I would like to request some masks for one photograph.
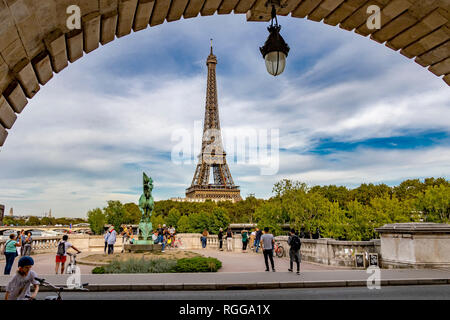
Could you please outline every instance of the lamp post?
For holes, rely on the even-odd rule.
[[[289,47],[280,34],[281,27],[278,23],[276,16],[276,12],[275,5],[272,5],[271,18],[272,16],[271,25],[267,28],[270,34],[265,43],[263,47],[259,47],[265,61],[267,70],[271,75],[276,76],[280,75],[284,71],[286,63],[286,59],[288,55],[290,49]],[[273,24],[275,19],[275,25]]]

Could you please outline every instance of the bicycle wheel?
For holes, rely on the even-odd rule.
[[[282,246],[278,246],[277,251],[276,249],[276,254],[278,258],[280,258],[284,256],[284,248]]]

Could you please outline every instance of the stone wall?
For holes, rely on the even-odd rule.
[[[351,267],[355,267],[355,253],[363,253],[367,261],[368,259],[368,253],[378,253],[380,266],[382,266],[381,252],[380,245],[381,245],[380,240],[375,239],[370,241],[340,241],[332,239],[323,238],[321,239],[301,239],[302,244],[301,251],[302,261],[306,261],[336,266]],[[288,236],[279,236],[274,239],[280,242],[285,249],[286,255],[288,255],[289,247],[287,243]]]
[[[383,256],[383,266],[386,268],[450,268],[450,224],[422,223],[399,223],[397,224],[389,224],[375,230],[380,233],[381,239],[381,252]]]

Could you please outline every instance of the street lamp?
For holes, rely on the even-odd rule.
[[[286,58],[290,49],[289,47],[280,34],[281,27],[278,23],[276,16],[276,10],[274,5],[272,5],[271,19],[271,25],[267,28],[270,34],[263,47],[259,47],[265,61],[267,70],[271,75],[275,76],[280,75],[284,71],[286,63]],[[275,25],[273,24],[275,19]]]

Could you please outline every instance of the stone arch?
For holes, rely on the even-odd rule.
[[[267,0],[38,0],[0,0],[0,147],[3,145],[10,129],[31,98],[56,74],[91,51],[120,37],[166,22],[216,14],[246,14],[247,21],[270,21],[270,10],[264,6]],[[331,25],[366,36],[396,51],[420,64],[450,85],[450,2],[446,0],[280,0],[284,7],[278,10],[279,15],[303,18]],[[82,21],[80,30],[70,31],[67,27],[67,8],[72,5],[77,5],[81,8]],[[368,16],[367,9],[371,5],[377,5],[381,10],[381,30],[369,30],[366,25]]]

